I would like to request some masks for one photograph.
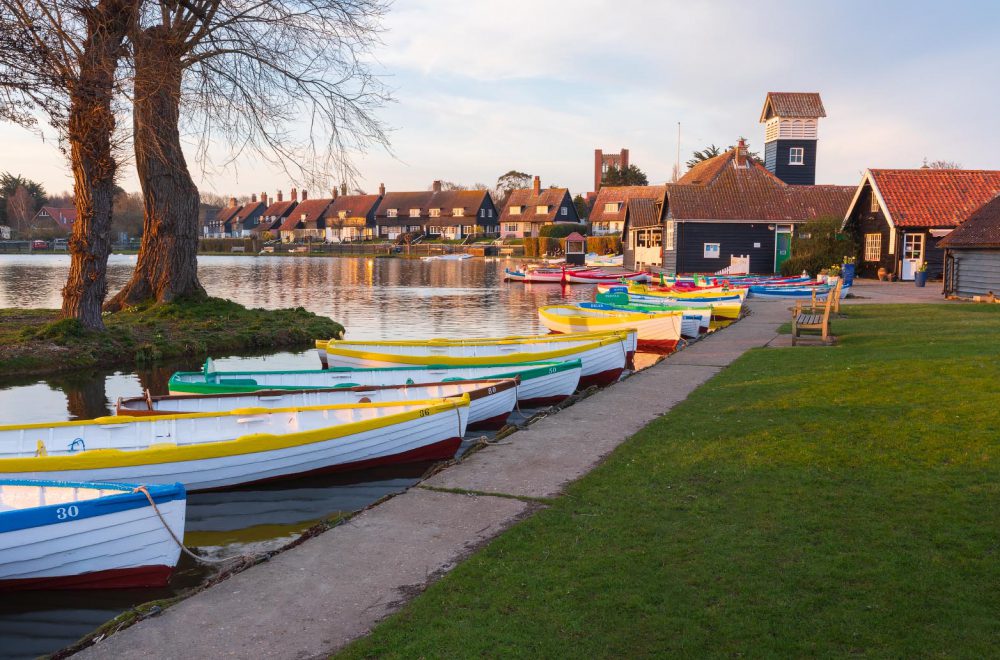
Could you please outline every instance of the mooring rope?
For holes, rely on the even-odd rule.
[[[230,557],[219,559],[215,559],[201,556],[188,549],[178,537],[166,521],[148,490],[146,486],[141,485],[132,490],[133,493],[140,492],[144,494],[162,524],[166,529],[173,540],[182,551],[189,556],[198,561],[211,564],[221,564],[246,557],[246,555],[235,555]]]

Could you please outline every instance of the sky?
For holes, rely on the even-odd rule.
[[[813,91],[821,93],[828,116],[820,121],[816,183],[856,184],[867,167],[919,167],[924,159],[957,161],[967,168],[1000,170],[1000,42],[994,36],[1000,20],[1000,1],[697,0],[396,0],[388,13],[374,65],[395,98],[378,114],[390,129],[391,152],[381,148],[351,155],[361,175],[355,185],[371,193],[384,181],[388,190],[425,190],[436,179],[493,186],[500,175],[513,169],[541,176],[542,185],[568,186],[574,195],[593,189],[593,149],[615,152],[628,147],[631,162],[646,172],[652,184],[668,181],[676,158],[679,121],[681,161],[710,143],[725,147],[745,135],[753,150],[762,150],[763,126],[757,122],[767,91]],[[72,189],[70,174],[52,136],[45,140],[15,126],[0,125],[0,169],[38,180],[52,193]],[[193,174],[203,192],[241,195],[303,186],[279,169],[246,157],[227,167]],[[131,163],[122,168],[121,185],[128,190],[139,189]],[[221,144],[215,161],[227,160]]]

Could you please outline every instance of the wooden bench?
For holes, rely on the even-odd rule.
[[[839,309],[839,302],[842,284],[842,280],[839,280],[836,286],[829,290],[824,301],[817,301],[814,289],[811,302],[807,306],[800,300],[792,311],[792,345],[795,346],[803,330],[816,330],[820,332],[822,342],[830,343],[830,334],[829,330],[831,312],[835,307]]]

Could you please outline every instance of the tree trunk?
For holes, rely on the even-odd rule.
[[[197,277],[197,266],[199,193],[187,169],[179,134],[179,111],[182,71],[183,39],[174,39],[169,27],[154,26],[137,35],[135,46],[134,144],[137,170],[143,194],[144,212],[143,234],[135,270],[129,282],[104,308],[111,311],[149,300],[167,302],[179,297],[202,297],[206,295]]]
[[[63,293],[62,313],[64,317],[77,319],[86,327],[103,331],[102,306],[107,291],[106,274],[107,261],[110,250],[110,231],[115,183],[116,163],[112,150],[112,138],[115,126],[115,117],[112,107],[115,73],[124,38],[135,16],[135,0],[101,0],[85,14],[88,26],[88,35],[79,58],[78,74],[70,84],[69,94],[70,102],[67,131],[74,181],[75,204],[77,217],[69,244],[71,267]]]

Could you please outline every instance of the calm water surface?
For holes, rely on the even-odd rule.
[[[473,337],[542,332],[536,314],[538,306],[592,298],[592,288],[541,284],[508,284],[501,281],[506,261],[476,258],[464,261],[307,257],[200,257],[199,276],[208,293],[254,307],[273,309],[300,306],[343,323],[349,338],[389,339],[450,336]],[[417,481],[430,465],[421,464],[287,481],[217,493],[189,495],[185,543],[217,557],[280,547],[317,522],[357,510],[390,493],[402,491]],[[94,593],[50,592],[0,598],[0,657],[31,657],[62,648],[133,605],[170,595],[201,582],[211,572],[184,559],[167,590],[128,590]],[[167,378],[175,370],[200,368],[200,357],[136,371],[93,371],[34,379],[11,380],[0,373],[0,424],[88,418],[109,414],[117,397],[140,395],[144,388],[165,395]],[[69,264],[69,255],[0,255],[0,307],[58,308]],[[231,356],[214,355],[220,368],[312,369],[320,367],[314,350]],[[113,292],[131,276],[135,256],[114,255],[109,262],[109,291]]]

